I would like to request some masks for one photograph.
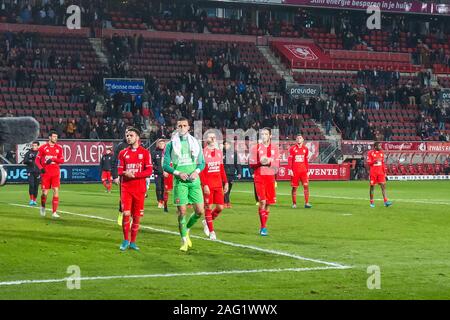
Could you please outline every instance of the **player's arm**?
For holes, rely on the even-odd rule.
[[[170,165],[172,161],[171,157],[172,151],[172,142],[169,142],[166,146],[163,159],[163,170],[168,173],[174,175],[175,169]]]
[[[117,175],[119,176],[123,176],[124,174],[124,163],[123,154],[121,151],[118,156],[117,163]]]
[[[288,169],[292,170],[293,172],[293,165],[294,161],[293,154],[293,147],[290,147],[289,151],[288,160]]]
[[[309,150],[310,149],[306,148],[305,159],[304,159],[306,171],[309,172]]]
[[[290,147],[288,155],[288,175],[293,175],[294,168],[294,160],[293,151],[293,147]]]
[[[199,155],[197,161],[197,166],[195,170],[198,174],[199,173],[204,170],[204,169],[206,165],[204,156],[203,151],[203,149],[200,143],[198,141],[200,149]]]
[[[57,164],[63,164],[64,162],[63,148],[60,147],[59,149],[60,151],[56,157],[53,157],[52,161],[56,163]]]
[[[279,152],[278,148],[275,147],[274,149],[274,153],[272,161],[270,163],[270,168],[271,168],[277,171],[279,167],[280,163],[279,158]]]
[[[142,172],[138,172],[134,174],[135,178],[146,178],[151,176],[153,167],[151,158],[149,152],[147,151],[144,155],[144,169]]]
[[[255,170],[262,166],[262,165],[258,158],[257,147],[257,145],[256,145],[251,148],[251,150],[249,160],[249,165],[252,170]]]
[[[39,148],[38,153],[35,159],[35,163],[39,170],[42,172],[43,168],[44,170],[42,163],[41,165],[41,160],[43,156],[41,148],[40,150]]]
[[[198,142],[200,150],[199,154],[197,158],[197,164],[196,169],[192,172],[191,172],[189,176],[191,180],[192,181],[196,180],[199,175],[204,169],[206,164],[205,163],[205,158],[203,154],[203,150],[201,144]]]

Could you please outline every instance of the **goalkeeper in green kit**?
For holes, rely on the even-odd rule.
[[[182,242],[181,251],[186,252],[192,245],[189,235],[189,230],[202,216],[204,212],[204,203],[203,196],[199,174],[205,167],[205,162],[201,145],[199,141],[189,134],[190,125],[186,118],[180,118],[177,122],[177,132],[173,134],[171,140],[166,146],[163,163],[163,170],[174,175],[174,203],[177,207],[179,227]],[[195,211],[187,221],[186,216],[186,209],[188,204],[192,204]]]

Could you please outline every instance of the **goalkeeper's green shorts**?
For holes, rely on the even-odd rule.
[[[204,202],[202,190],[200,180],[198,177],[194,182],[186,182],[176,179],[175,178],[173,191],[174,199],[174,205],[179,206],[190,204],[199,204]]]

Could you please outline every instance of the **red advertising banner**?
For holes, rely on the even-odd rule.
[[[330,62],[330,57],[322,51],[319,47],[312,43],[300,42],[293,43],[289,42],[274,41],[272,44],[276,49],[279,53],[283,55],[285,59],[291,63],[291,67],[299,67],[304,66],[306,62]]]
[[[337,164],[310,164],[309,169],[309,180],[350,180],[350,164],[348,163],[339,165]],[[288,176],[288,170],[287,165],[282,165],[279,170],[277,180],[283,181],[284,180],[290,180],[290,176]]]
[[[426,147],[431,143],[429,142],[412,141],[414,142],[382,142],[382,149],[385,151],[431,151]],[[348,155],[363,155],[369,150],[373,149],[374,142],[372,141],[354,140],[356,141],[343,140],[341,146],[343,154]],[[435,144],[440,144],[439,142]]]
[[[427,149],[426,144],[428,143],[424,142],[383,142],[382,145],[382,149],[386,151],[424,151]]]
[[[64,153],[65,165],[95,165],[99,164],[100,160],[106,149],[106,146],[111,146],[114,144],[111,142],[92,142],[70,141],[58,141],[58,144],[62,146]],[[30,148],[32,144],[22,144],[17,146],[17,162],[21,163],[25,154]],[[41,145],[47,141],[40,141]]]
[[[426,150],[432,152],[450,152],[450,142],[427,142],[427,146]]]

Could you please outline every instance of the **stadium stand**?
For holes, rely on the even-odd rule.
[[[156,6],[137,1],[111,6],[103,1],[87,2],[82,0],[81,4],[90,17],[83,23],[93,29],[71,38],[61,34],[49,35],[39,27],[33,29],[41,34],[39,42],[22,41],[19,45],[8,42],[7,37],[23,37],[17,30],[3,35],[0,41],[6,45],[0,61],[0,111],[9,115],[31,114],[43,122],[43,132],[57,125],[59,118],[65,122],[88,115],[89,126],[97,128],[99,138],[118,138],[125,124],[139,123],[152,137],[167,136],[172,128],[173,116],[177,112],[175,97],[184,90],[181,111],[194,119],[201,117],[207,125],[222,127],[233,126],[258,128],[264,124],[277,125],[281,130],[282,138],[289,138],[300,130],[310,139],[325,139],[324,131],[318,126],[333,123],[345,139],[436,140],[449,136],[448,105],[438,103],[439,88],[431,88],[431,78],[438,73],[437,81],[443,88],[450,85],[448,74],[450,40],[448,30],[439,30],[433,21],[426,32],[416,33],[415,21],[394,14],[385,27],[390,31],[371,31],[358,29],[357,24],[362,15],[337,10],[340,25],[331,25],[329,17],[318,9],[292,9],[290,19],[279,19],[268,9],[259,11],[258,24],[248,10],[241,16],[216,17],[206,8],[169,2]],[[244,35],[264,37],[269,36],[270,48],[280,56],[275,43],[285,38],[300,39],[313,43],[328,60],[322,63],[306,62],[292,75],[299,84],[321,84],[324,94],[318,98],[290,101],[285,92],[284,80],[257,47],[258,39]],[[102,93],[102,77],[144,77],[148,83],[144,101],[119,101]],[[79,60],[73,67],[47,68],[35,64],[35,51],[38,47],[64,59]],[[62,23],[58,6],[53,3],[43,7],[47,14],[54,9],[56,18],[41,20],[34,14],[28,22],[43,25],[57,25]],[[87,36],[95,34],[105,39],[103,51],[108,58],[109,66],[103,66]],[[8,5],[0,14],[0,20],[13,23],[25,21],[13,13],[25,10],[20,0],[16,7]],[[12,74],[22,73],[24,68],[34,81],[10,82]],[[24,52],[23,68],[10,60],[17,52]],[[223,35],[235,34],[238,38],[228,44]],[[89,134],[77,130],[75,137],[89,138]],[[200,95],[205,109],[198,111]],[[211,34],[218,36],[213,42],[205,36]],[[209,89],[199,95],[199,87]],[[116,30],[120,36],[109,38]],[[57,85],[52,95],[53,80]],[[183,43],[181,34],[188,35]],[[42,8],[32,7],[34,13]]]

